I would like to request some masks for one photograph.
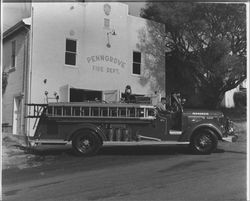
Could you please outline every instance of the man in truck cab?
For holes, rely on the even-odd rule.
[[[162,97],[160,102],[156,105],[157,110],[161,113],[164,114],[169,113],[173,113],[177,112],[180,108],[178,103],[180,103],[179,100],[180,100],[180,96],[177,95],[179,94],[172,94],[171,96],[169,95],[166,97]]]
[[[161,112],[167,111],[166,110],[166,98],[164,97],[162,97],[160,102],[156,105],[156,108]]]
[[[178,130],[182,128],[180,128],[181,122],[181,105],[180,107],[181,102],[180,101],[181,99],[179,94],[172,93],[172,94],[166,97],[162,97],[161,100],[156,106],[157,111],[159,115],[169,119],[170,123],[170,129]]]

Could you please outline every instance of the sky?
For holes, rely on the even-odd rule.
[[[25,3],[3,3],[2,5],[3,13],[2,11],[3,18],[2,25],[3,31],[4,31],[9,28],[15,24],[23,18],[25,18],[29,17],[29,12],[30,8],[29,4]]]
[[[3,31],[5,31],[9,28],[14,25],[22,19],[25,18],[29,17],[30,13],[30,3],[26,3],[22,2],[24,3],[4,3],[2,4],[3,14],[3,18],[2,25]],[[133,2],[129,1],[131,2],[123,2],[129,5],[129,13],[130,15],[139,16],[140,12],[140,10],[145,4],[145,2]]]

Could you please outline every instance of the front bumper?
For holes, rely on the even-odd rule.
[[[236,135],[230,135],[232,136],[223,137],[222,139],[223,141],[232,142],[236,142],[238,138],[238,136]]]
[[[238,135],[235,134],[235,128],[234,124],[231,120],[227,119],[226,128],[226,132],[222,139],[223,141],[232,142],[236,142],[238,138]]]

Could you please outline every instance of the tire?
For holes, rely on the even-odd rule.
[[[206,129],[201,129],[195,133],[191,140],[190,146],[191,146],[192,151],[193,151],[197,154],[211,154],[217,147],[218,142],[218,138],[214,132],[212,130],[205,128]]]
[[[75,154],[79,156],[89,156],[93,155],[97,153],[101,147],[102,144],[100,139],[95,132],[94,132],[90,130],[79,130],[74,136],[72,140],[72,147]]]

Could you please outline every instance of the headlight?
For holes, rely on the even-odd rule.
[[[227,127],[227,119],[224,117],[220,117],[222,118],[219,118],[220,127],[223,129],[226,129]]]
[[[235,130],[235,127],[233,121],[232,121],[229,119],[227,119],[226,128],[226,132],[227,130],[228,135],[233,135]]]

